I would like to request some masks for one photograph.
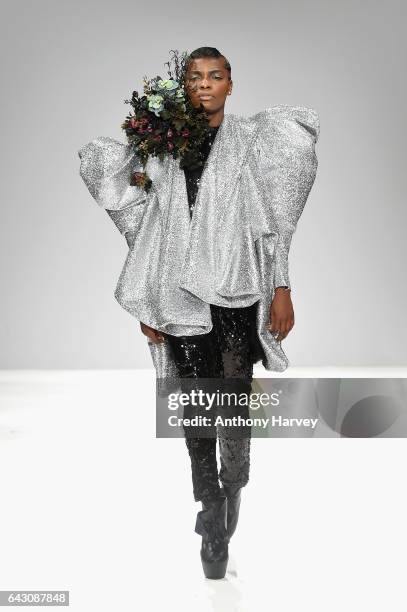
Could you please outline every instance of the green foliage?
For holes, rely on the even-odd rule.
[[[125,100],[125,104],[130,104],[132,109],[121,126],[125,132],[129,143],[133,145],[134,149],[144,168],[150,156],[157,156],[162,162],[167,155],[180,160],[180,167],[196,168],[203,164],[203,159],[199,149],[208,131],[209,124],[206,112],[202,104],[198,109],[192,105],[185,91],[185,81],[188,53],[185,51],[180,54],[177,50],[170,50],[172,55],[170,61],[166,62],[168,79],[163,79],[158,75],[152,79],[143,76],[143,87],[144,95],[140,97],[138,91],[133,91],[131,100]],[[145,172],[137,172],[132,178],[131,184],[141,186],[147,191],[151,188],[151,181]]]

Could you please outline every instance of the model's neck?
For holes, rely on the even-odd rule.
[[[218,111],[210,116],[208,120],[209,126],[212,127],[219,127],[223,120],[224,116],[224,110],[223,108]]]

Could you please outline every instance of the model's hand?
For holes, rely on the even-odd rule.
[[[278,342],[285,338],[294,326],[294,311],[291,299],[291,291],[283,288],[277,288],[272,302],[270,307],[269,318],[269,322],[266,328],[271,332],[280,332],[275,337]]]
[[[142,333],[148,337],[153,343],[161,343],[165,341],[165,338],[163,333],[152,328],[141,322],[140,321],[140,325]]]

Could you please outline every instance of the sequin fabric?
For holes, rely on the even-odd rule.
[[[176,362],[179,377],[190,379],[182,381],[182,390],[190,392],[194,388],[209,392],[220,386],[215,382],[228,377],[228,386],[226,390],[226,381],[222,381],[222,390],[250,393],[256,347],[255,342],[256,304],[245,308],[231,308],[221,307],[210,304],[213,327],[208,334],[182,337],[166,336]],[[249,480],[250,457],[250,428],[239,428],[238,433],[227,427],[219,427],[219,449],[221,466],[219,472],[216,455],[216,435],[212,428],[212,437],[206,436],[208,432],[197,429],[187,431],[185,439],[190,458],[194,497],[196,501],[217,498],[222,494],[219,483],[245,486]],[[205,165],[195,169],[184,169],[191,219],[199,189],[200,181]],[[215,139],[219,127],[212,127],[201,148],[205,163]],[[223,411],[224,417],[240,414],[244,417],[248,416],[247,408],[232,406],[227,411]],[[184,417],[193,418],[195,411],[188,405],[184,410]]]
[[[275,288],[279,286],[291,287],[288,266],[288,256],[292,237],[316,176],[317,162],[315,147],[320,132],[319,117],[315,110],[300,106],[277,105],[247,117],[225,113],[212,145],[201,177],[191,218],[184,172],[179,166],[179,161],[167,156],[162,160],[150,158],[145,169],[154,183],[147,197],[142,188],[130,186],[131,171],[139,168],[132,147],[101,135],[79,149],[81,176],[97,204],[105,210],[127,242],[129,249],[113,295],[119,304],[136,319],[159,331],[177,336],[190,336],[208,333],[212,327],[210,304],[228,308],[245,308],[257,303],[256,334],[261,350],[258,355],[267,370],[284,371],[290,363],[281,345],[267,329]],[[167,342],[154,344],[147,340],[158,380],[172,376],[177,369]]]
[[[219,128],[219,126],[209,126],[209,132],[202,145],[200,150],[203,157],[203,165],[197,168],[189,169],[191,168],[184,168],[184,176],[185,174],[188,201],[191,218],[192,216],[193,210],[198,192],[202,175],[207,158],[214,141]]]
[[[172,352],[181,381],[181,390],[186,393],[190,393],[192,389],[213,392],[217,389],[225,393],[234,393],[241,398],[243,393],[250,394],[253,371],[253,358],[251,340],[252,330],[255,325],[255,306],[239,309],[231,309],[210,305],[213,324],[212,330],[204,335],[178,337],[167,335],[166,339]],[[251,430],[250,426],[237,426],[218,425],[208,429],[184,427],[186,443],[190,457],[194,500],[214,499],[221,495],[219,480],[225,485],[242,487],[246,485],[249,479],[250,463],[250,442]],[[221,414],[225,418],[238,415],[245,419],[249,416],[247,405],[232,402],[226,406],[217,406],[216,414]],[[195,406],[187,405],[184,409],[184,418],[191,418],[197,414]],[[218,470],[216,451],[217,438],[219,443],[220,469]]]

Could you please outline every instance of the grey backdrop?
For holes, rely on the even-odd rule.
[[[243,3],[201,2],[152,3],[129,1],[1,1],[2,165],[1,278],[1,368],[89,368],[152,367],[151,358],[138,321],[122,310],[112,295],[128,249],[124,240],[104,211],[98,208],[79,176],[79,146],[101,134],[125,141],[120,125],[130,108],[123,103],[133,89],[142,90],[142,75],[164,74],[169,49],[189,50],[203,45],[216,46],[231,60],[234,88],[225,112],[249,115],[275,104],[309,105],[320,113],[321,133],[318,145],[319,173],[292,243],[290,266],[296,325],[283,345],[292,365],[406,365],[405,196],[406,89],[405,78],[406,38],[404,34],[406,11],[404,2],[299,1]]]

